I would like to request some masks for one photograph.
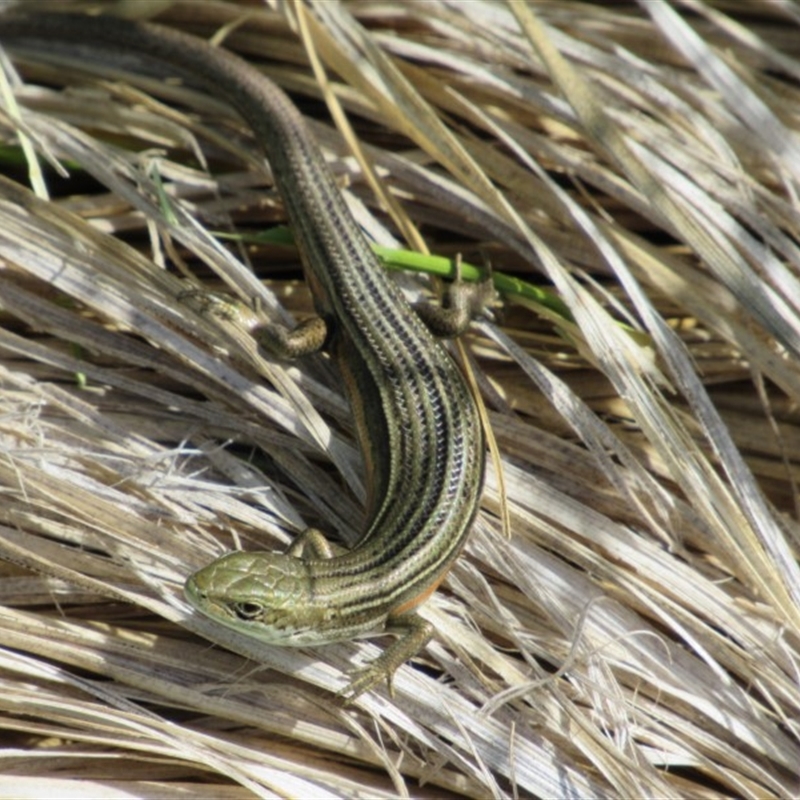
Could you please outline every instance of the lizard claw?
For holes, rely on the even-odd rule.
[[[384,680],[386,681],[390,697],[395,698],[395,692],[393,682],[393,673],[380,664],[375,663],[353,670],[348,673],[351,678],[350,683],[337,693],[335,697],[343,699],[345,705],[349,705],[364,693],[376,687]]]

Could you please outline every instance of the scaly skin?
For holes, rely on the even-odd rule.
[[[478,508],[484,471],[485,445],[476,404],[457,366],[385,275],[349,211],[315,142],[294,105],[279,88],[240,58],[188,35],[166,28],[102,17],[39,14],[0,17],[0,43],[13,49],[33,49],[42,56],[55,49],[112,65],[131,53],[161,76],[180,76],[229,102],[252,128],[269,161],[293,228],[318,313],[329,324],[328,347],[342,370],[369,476],[368,522],[358,545],[344,555],[332,556],[319,532],[308,531],[288,553],[234,552],[193,574],[186,582],[186,596],[196,609],[225,625],[271,644],[311,646],[387,630],[402,637],[353,679],[347,690],[354,697],[378,683],[427,643],[433,631],[413,610],[435,590],[462,548]]]

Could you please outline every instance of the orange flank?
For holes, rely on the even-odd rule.
[[[449,565],[437,579],[420,593],[391,611],[391,616],[396,616],[404,614],[410,611],[426,601],[437,589],[446,576],[449,569]]]

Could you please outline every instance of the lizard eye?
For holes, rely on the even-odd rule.
[[[256,618],[261,615],[263,608],[261,605],[255,602],[241,602],[233,604],[232,608],[239,619],[244,620],[250,620]]]

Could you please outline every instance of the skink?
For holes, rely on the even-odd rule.
[[[99,17],[40,13],[0,16],[0,44],[46,50],[53,45],[91,53],[113,63],[128,52],[166,76],[179,76],[230,103],[252,128],[267,157],[293,229],[317,311],[326,328],[325,346],[339,364],[352,408],[368,474],[367,522],[359,543],[346,554],[333,556],[320,532],[309,529],[287,553],[237,552],[226,554],[187,579],[184,593],[193,607],[222,624],[268,643],[301,646],[322,644],[386,631],[400,636],[378,659],[355,673],[346,691],[353,697],[387,679],[429,640],[433,629],[414,610],[436,589],[462,548],[479,506],[486,448],[477,406],[457,366],[386,276],[349,211],[318,146],[292,102],[277,86],[240,58],[192,36],[163,27]],[[302,339],[289,337],[297,352],[305,349]]]

